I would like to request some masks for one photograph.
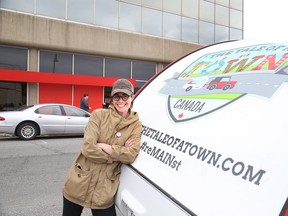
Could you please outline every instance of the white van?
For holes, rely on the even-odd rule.
[[[240,41],[236,42],[228,42],[206,47],[186,55],[168,66],[141,89],[135,100],[133,109],[139,113],[143,126],[140,154],[132,165],[123,165],[120,180],[120,185],[116,199],[116,205],[121,216],[185,216],[189,215],[198,216],[288,216],[288,135],[288,75],[287,71],[288,59],[288,43],[262,43],[256,44],[251,42]],[[193,88],[187,91],[182,87],[193,78],[198,79],[203,77],[206,84],[200,88]],[[177,77],[173,76],[180,71]]]

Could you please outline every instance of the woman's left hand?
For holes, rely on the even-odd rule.
[[[133,138],[129,138],[125,143],[125,147],[129,147],[128,148],[133,146],[135,143],[135,142]]]

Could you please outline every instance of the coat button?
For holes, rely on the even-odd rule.
[[[81,176],[82,175],[78,173],[77,175],[80,179]]]

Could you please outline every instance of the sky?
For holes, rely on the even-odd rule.
[[[287,0],[273,0],[269,1],[259,0],[244,0],[244,39],[248,39],[257,40],[257,39],[264,40],[275,40],[279,41],[288,42],[287,14],[288,2]]]

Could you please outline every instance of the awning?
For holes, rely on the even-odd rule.
[[[56,73],[40,72],[36,72],[20,70],[14,70],[0,69],[0,81],[6,81],[23,82],[40,83],[63,84],[81,85],[96,86],[112,86],[115,81],[120,78],[110,77],[91,76],[83,75],[61,74]],[[135,88],[136,86],[136,80],[132,79],[128,79],[132,83]]]

